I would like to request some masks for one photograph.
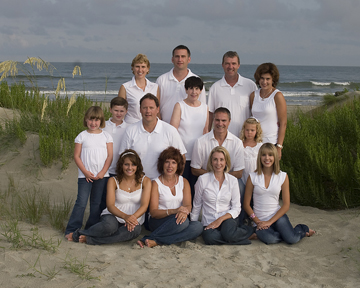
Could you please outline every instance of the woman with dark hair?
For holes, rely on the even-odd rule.
[[[148,207],[150,199],[151,183],[150,179],[144,175],[143,169],[140,158],[134,150],[126,149],[120,156],[116,168],[116,176],[109,179],[107,185],[107,193],[106,200],[107,208],[102,211],[100,221],[86,230],[76,230],[71,236],[73,241],[85,243],[92,245],[108,244],[131,240],[139,236],[141,232],[141,226],[144,222],[145,216],[144,214]]]
[[[152,232],[151,234],[142,238],[138,243],[142,248],[146,246],[151,248],[160,244],[170,245],[171,244],[191,240],[197,238],[202,232],[202,225],[196,221],[189,221],[188,216],[191,210],[191,197],[190,186],[187,180],[181,176],[184,168],[184,163],[183,158],[179,150],[170,146],[161,153],[158,159],[157,168],[161,175],[152,181],[151,197],[149,211],[150,209],[149,227]]]
[[[287,122],[287,108],[285,99],[283,95],[276,87],[279,80],[279,72],[275,64],[271,63],[262,63],[257,69],[254,75],[257,84],[260,88],[252,93],[250,96],[250,106],[252,115],[260,121],[263,132],[263,143],[271,143],[275,145],[278,152],[279,158],[281,158],[281,150],[283,146]]]

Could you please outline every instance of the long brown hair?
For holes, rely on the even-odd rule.
[[[134,165],[137,167],[135,174],[135,180],[137,185],[141,184],[141,180],[144,175],[143,168],[140,157],[139,156],[134,150],[130,149],[126,149],[120,156],[117,162],[116,168],[115,173],[116,171],[116,177],[119,183],[123,180],[124,176],[123,166],[125,159],[129,159],[132,163]]]

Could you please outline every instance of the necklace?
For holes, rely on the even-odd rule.
[[[165,181],[163,180],[165,180],[162,174],[161,178],[162,176],[162,183],[166,186],[170,188],[171,191],[174,187],[175,187],[178,182],[178,179],[176,175],[175,176],[175,183],[171,188],[169,185],[165,184]]]
[[[129,185],[127,180],[126,182],[124,181],[126,185],[127,186],[129,187],[127,188],[129,192],[131,190],[131,186],[132,186],[134,182],[135,184],[135,180],[133,178],[130,183]]]
[[[260,92],[259,94],[261,98],[261,101],[264,101],[266,97],[267,98],[273,91],[273,88],[271,88],[269,93],[264,96],[263,95],[262,97]]]

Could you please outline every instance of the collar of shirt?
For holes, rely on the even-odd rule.
[[[225,139],[224,142],[227,140],[231,141],[235,139],[234,138],[235,136],[229,131],[227,131],[227,134]],[[208,132],[213,134],[211,135],[210,139],[213,140],[217,141],[214,135],[214,131],[212,129],[211,132]]]
[[[173,67],[170,71],[169,76],[169,81],[174,81],[180,83],[186,82],[184,81],[189,77],[193,76],[193,74],[189,68],[187,68],[188,72],[187,76],[181,81],[179,82],[175,77],[173,73],[174,68]]]
[[[243,78],[238,72],[238,80],[236,84],[232,87],[227,83],[225,79],[225,74],[222,78],[220,84],[223,88],[224,87],[228,86],[232,88],[236,86],[242,86],[243,84]]]
[[[212,172],[210,177],[210,181],[214,184],[216,184],[218,188],[218,190],[220,190],[226,186],[228,185],[229,179],[228,173],[224,173],[225,178],[220,189],[219,184],[219,182],[215,177],[214,173]]]
[[[138,87],[136,83],[135,76],[133,76],[132,79],[130,87],[134,87],[138,89],[142,90],[142,89]],[[145,88],[147,88],[149,84],[149,82],[147,78],[145,78],[146,82],[146,84]]]
[[[112,118],[113,117],[111,117],[108,122],[109,125],[113,127],[112,128],[118,127],[121,128],[119,127],[123,128],[121,127],[126,126],[126,123],[123,119],[123,121],[120,125],[116,125],[112,120],[111,122]]]
[[[162,133],[163,129],[163,123],[162,123],[163,121],[158,118],[157,119],[157,123],[154,130],[150,133],[148,131],[146,131],[141,120],[141,130],[143,133],[147,133],[151,134],[151,133],[155,133],[159,134]]]

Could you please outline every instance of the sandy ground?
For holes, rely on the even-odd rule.
[[[314,237],[306,238],[292,246],[286,244],[266,245],[258,241],[252,241],[252,245],[242,246],[205,246],[201,237],[192,242],[186,242],[179,245],[162,246],[140,249],[136,244],[136,240],[113,245],[93,246],[77,243],[67,242],[59,231],[50,228],[45,218],[37,227],[43,238],[61,242],[57,251],[53,253],[38,249],[26,249],[14,250],[4,236],[0,234],[0,287],[187,287],[359,287],[360,275],[360,210],[326,211],[292,204],[288,216],[293,224],[303,223],[318,231]],[[56,164],[49,168],[41,166],[38,154],[38,136],[30,134],[24,147],[11,149],[5,152],[0,149],[0,191],[6,190],[9,177],[13,177],[18,191],[26,192],[35,187],[50,193],[52,200],[60,202],[63,197],[75,199],[77,191],[77,168],[73,162],[66,171],[61,171],[61,164]],[[79,275],[63,268],[67,260],[73,263],[79,262],[85,264],[90,276],[98,279],[83,280]],[[32,225],[19,221],[23,233],[31,235],[34,229]],[[57,272],[56,276],[49,281],[46,275],[52,271]],[[0,218],[1,233],[6,222]]]

